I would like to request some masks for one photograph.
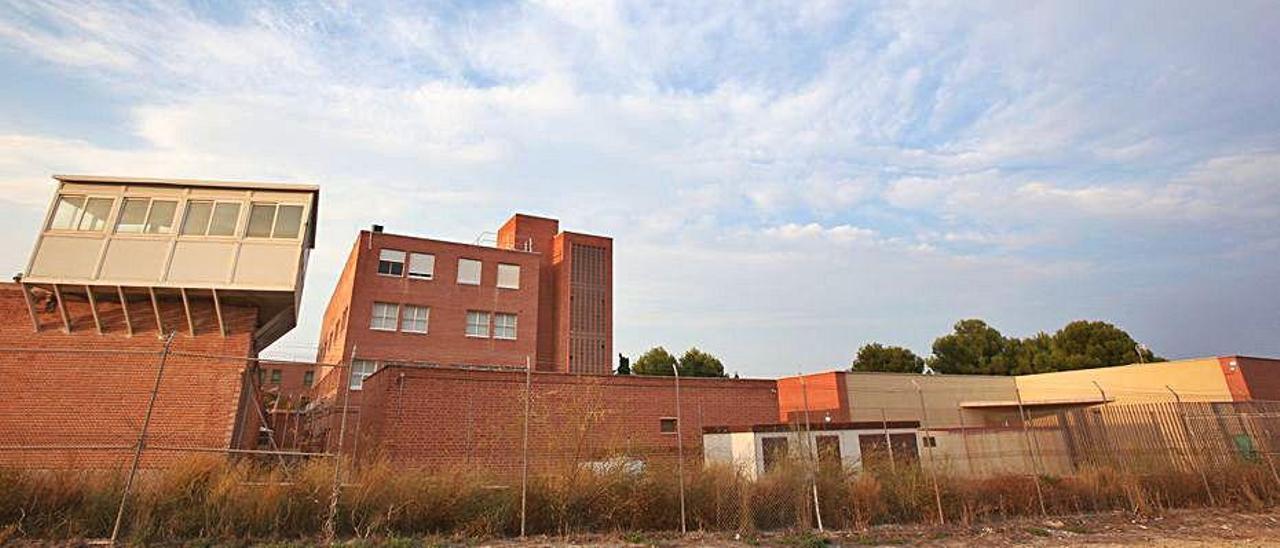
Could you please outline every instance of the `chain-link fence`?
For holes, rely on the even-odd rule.
[[[155,342],[155,348],[0,348],[8,381],[0,411],[0,521],[0,537],[40,536],[151,540],[205,537],[326,537],[455,533],[473,535],[567,534],[586,531],[703,530],[745,533],[792,528],[847,529],[887,522],[971,522],[999,517],[1119,509],[1142,511],[1187,505],[1280,503],[1280,479],[1274,463],[1280,443],[1280,402],[1205,401],[1216,394],[1107,387],[1097,401],[1023,401],[1020,394],[952,377],[903,376],[896,385],[802,383],[798,392],[781,381],[565,375],[511,367],[450,367],[357,359],[345,365],[244,358],[180,344],[172,336]]]

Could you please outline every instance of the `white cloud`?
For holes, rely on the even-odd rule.
[[[619,341],[632,346],[677,333],[660,328],[662,319],[691,317],[707,337],[734,343],[734,326],[823,325],[835,343],[750,336],[732,356],[762,366],[773,357],[828,361],[893,326],[917,343],[961,314],[989,311],[1034,323],[1046,308],[1074,310],[1112,285],[1097,267],[1137,248],[1176,274],[1214,257],[1184,257],[1160,248],[1185,239],[1234,250],[1269,248],[1280,206],[1277,78],[1267,65],[1271,15],[1258,8],[1165,7],[1203,25],[1183,29],[1172,19],[1143,17],[1146,8],[1042,5],[1002,6],[998,17],[974,4],[857,6],[843,3],[733,6],[610,2],[505,4],[447,10],[337,3],[302,9],[263,5],[218,20],[175,5],[111,6],[57,2],[15,6],[0,18],[0,49],[45,63],[126,104],[123,145],[12,124],[0,128],[0,183],[13,211],[34,218],[47,199],[49,173],[73,172],[308,181],[323,184],[323,246],[314,257],[307,309],[318,310],[354,229],[370,223],[468,241],[515,209],[559,216],[568,228],[609,233],[618,241]],[[857,284],[780,283],[796,267],[820,279],[856,279]],[[315,320],[307,320],[297,340],[314,338]],[[0,257],[19,265],[21,250]]]

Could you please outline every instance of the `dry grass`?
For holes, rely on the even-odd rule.
[[[194,457],[168,470],[145,473],[129,506],[126,532],[134,542],[248,539],[270,540],[315,539],[323,528],[332,486],[332,462],[318,461],[287,466],[270,466],[210,457]],[[340,502],[337,527],[342,536],[381,538],[432,535],[478,538],[513,535],[519,528],[519,484],[465,471],[426,474],[381,463],[363,467],[350,477]],[[1280,483],[1264,463],[1237,462],[1222,465],[1203,476],[1192,470],[1155,469],[1140,472],[1105,469],[1084,470],[1070,477],[1039,477],[1049,514],[1115,511],[1152,514],[1175,508],[1207,506],[1213,505],[1254,511],[1280,504]],[[673,468],[653,464],[643,471],[575,472],[532,478],[529,485],[529,533],[534,534],[622,533],[678,529],[679,519],[678,483]],[[12,538],[64,539],[108,536],[122,487],[121,472],[38,472],[0,471],[0,544]],[[802,465],[785,466],[755,481],[747,481],[730,469],[689,467],[686,485],[689,528],[711,531],[738,531],[748,535],[761,531],[811,527],[814,514],[810,474]],[[824,524],[831,529],[860,529],[883,523],[932,523],[938,520],[933,476],[913,466],[859,473],[826,469],[815,474]],[[972,479],[940,475],[935,479],[946,521],[969,524],[1020,516],[1038,516],[1041,510],[1033,479],[1022,475]]]

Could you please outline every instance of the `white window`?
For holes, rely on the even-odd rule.
[[[435,256],[430,254],[412,253],[409,256],[409,265],[408,276],[412,278],[425,279],[433,279]]]
[[[377,370],[377,362],[369,360],[352,360],[351,365],[351,372],[349,382],[350,390],[361,390],[364,380],[371,375]]]
[[[520,285],[520,268],[518,265],[504,264],[499,264],[497,272],[497,287],[511,289],[519,289]]]
[[[248,225],[246,232],[246,237],[289,239],[298,237],[301,225],[303,206],[294,204],[282,204],[255,202],[251,204]]]
[[[405,332],[420,333],[428,333],[428,327],[429,307],[406,305],[404,307],[401,323],[401,330]]]
[[[403,275],[406,253],[402,251],[387,249],[381,249],[379,255],[379,260],[377,270],[379,274],[398,277]]]
[[[110,198],[75,196],[64,196],[59,197],[54,213],[49,225],[49,229],[88,231],[101,231],[106,225],[114,200]]]
[[[458,264],[458,270],[457,283],[468,285],[480,285],[481,281],[481,261],[469,259],[459,259]]]
[[[181,234],[188,235],[233,236],[234,234],[241,204],[233,202],[189,201],[186,207],[185,217],[182,225]]]
[[[467,314],[466,336],[473,337],[488,338],[490,335],[489,329],[490,325],[490,316],[488,312],[476,311],[468,311]]]
[[[517,318],[516,314],[500,313],[495,313],[493,319],[493,338],[500,339],[515,340],[517,337]]]
[[[373,305],[373,311],[371,319],[370,328],[376,330],[391,331],[395,331],[397,327],[399,312],[399,304],[375,302]]]
[[[177,202],[172,200],[155,200],[148,198],[125,198],[117,225],[117,232],[124,233],[148,233],[153,234],[171,232],[173,228]]]

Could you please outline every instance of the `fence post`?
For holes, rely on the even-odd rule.
[[[682,434],[683,426],[683,418],[681,412],[680,383],[680,376],[677,365],[673,362],[672,367],[675,382],[676,424],[679,483],[680,511],[680,518],[681,534],[687,533],[686,518],[685,486],[684,469],[683,440]]]
[[[1031,459],[1033,469],[1032,472],[1033,481],[1042,515],[1048,516],[1039,477],[1040,471],[1035,469],[1037,460],[1032,450],[1030,433],[1028,425],[1028,417],[1025,411],[1019,388],[1015,385],[1015,391],[1024,437],[1024,441],[1027,447],[1028,455]]]
[[[962,435],[962,441],[964,445],[967,467],[971,476],[976,475],[974,467],[973,458],[971,451],[967,426],[964,420],[964,409],[957,403],[957,413]]]
[[[918,383],[912,378],[911,383],[915,388],[917,392],[921,411],[921,425],[924,429],[925,433],[926,449],[928,454],[929,464],[929,473],[932,483],[939,520],[939,524],[945,525],[945,519],[940,497],[940,491],[937,480],[936,473],[936,468],[933,456],[933,446],[936,445],[936,438],[934,438],[928,425],[928,416],[922,390]],[[933,441],[933,445],[928,444],[929,439]]]
[[[1110,463],[1112,468],[1120,468],[1123,464],[1111,438],[1107,421],[1103,418],[1101,421],[1101,434],[1104,444],[1108,450]],[[1102,399],[1101,405],[1105,407],[1108,403],[1106,392],[1096,380],[1091,380],[1092,384],[1096,387],[1099,392]]]
[[[882,425],[887,451],[891,466],[891,472],[896,473],[896,465],[892,443],[887,424],[887,414],[885,408],[881,407],[882,421]]]
[[[810,412],[807,394],[807,384],[802,373],[798,377],[802,387],[802,396],[805,413],[805,446],[809,459],[809,474],[811,483],[813,500],[817,525],[820,532],[824,532],[818,493],[816,472],[818,463],[816,449],[816,444],[811,431]]]
[[[110,542],[112,546],[116,545],[123,520],[124,510],[140,465],[140,459],[145,446],[149,427],[161,384],[167,359],[176,331],[170,333],[166,338],[159,357],[157,370],[152,390],[150,394],[139,436],[137,440],[131,465],[118,507],[111,535]]]
[[[334,461],[333,480],[329,510],[324,527],[327,546],[334,544],[336,533],[336,519],[340,494],[342,485],[341,474],[342,454],[343,444],[345,440],[345,431],[349,406],[350,383],[354,370],[353,364],[358,347],[353,345],[351,357],[348,361],[345,371],[340,380],[344,388],[338,440],[333,456]]]
[[[1182,426],[1186,443],[1185,448],[1189,456],[1195,453],[1189,449],[1192,439],[1192,434],[1189,423],[1185,414],[1180,396],[1170,385],[1166,385],[1167,390],[1175,397],[1176,411]],[[1216,506],[1216,500],[1214,496],[1204,468],[1204,464],[1198,459],[1194,459],[1196,467],[1200,475],[1208,498],[1211,505]]]
[[[526,355],[525,398],[522,449],[521,501],[520,506],[520,537],[524,538],[526,534],[526,521],[528,464],[529,425],[530,417],[531,395],[531,361]]]

